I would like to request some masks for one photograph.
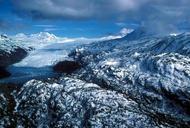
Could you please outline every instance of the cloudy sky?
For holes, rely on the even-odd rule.
[[[121,29],[125,27],[128,28],[133,29],[137,28],[141,26],[145,27],[149,30],[158,32],[162,33],[166,32],[183,31],[190,31],[190,0],[0,0],[0,32],[9,34],[24,33],[30,34],[31,33],[35,33],[43,31],[50,32],[60,36],[75,37],[83,36],[88,37],[100,36],[117,33]]]

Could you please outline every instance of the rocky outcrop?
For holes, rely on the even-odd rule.
[[[64,73],[68,74],[72,73],[78,69],[82,68],[81,67],[81,64],[77,62],[73,61],[60,61],[62,62],[58,62],[53,68],[54,71],[60,73]]]
[[[21,47],[21,46],[18,45],[20,44],[15,44],[17,43],[7,37],[2,37],[1,35],[0,42],[0,67],[6,67],[13,64],[18,62],[24,58],[25,56],[26,58],[27,52],[27,50],[26,49]]]
[[[22,46],[16,43],[18,42],[14,41],[6,36],[2,35],[0,37],[0,79],[3,78],[8,77],[12,74],[10,73],[6,70],[6,66],[7,67],[22,60],[22,59],[26,57],[27,53],[27,50],[30,50],[30,48],[25,48]]]

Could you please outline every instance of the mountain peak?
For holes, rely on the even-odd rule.
[[[156,35],[155,32],[149,31],[144,27],[138,27],[140,28],[133,30],[135,31],[132,31],[125,36],[124,39],[127,40],[135,40],[148,37],[155,35]]]
[[[2,39],[7,39],[9,37],[5,34],[1,34],[0,37]]]
[[[54,34],[51,34],[47,32],[39,32],[41,33],[31,34],[30,36],[31,38],[35,38],[40,40],[49,41],[53,40],[57,38]]]
[[[134,31],[133,29],[123,28],[122,28],[119,33],[121,36],[125,36],[130,33]]]

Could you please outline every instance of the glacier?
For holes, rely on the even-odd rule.
[[[12,74],[11,77],[6,78],[0,80],[0,83],[16,83],[18,84],[26,82],[29,80],[34,79],[43,79],[49,77],[55,77],[59,75],[59,74],[53,72],[52,67],[54,65],[59,62],[63,60],[69,60],[73,59],[68,57],[69,51],[70,51],[80,45],[84,44],[88,44],[92,42],[99,41],[114,39],[123,37],[124,36],[124,32],[121,34],[114,36],[110,36],[98,38],[86,38],[82,37],[80,38],[76,38],[58,37],[54,35],[47,32],[41,32],[36,34],[26,35],[22,33],[9,37],[9,41],[6,42],[10,43],[5,45],[1,44],[1,48],[2,46],[7,51],[11,50],[11,47],[6,45],[12,44],[11,43],[10,39],[11,40],[13,45],[14,43],[21,47],[21,48],[26,49],[27,55],[27,57],[26,57],[21,61],[10,66],[6,69]],[[3,61],[6,62],[8,61]]]

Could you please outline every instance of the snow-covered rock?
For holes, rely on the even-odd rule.
[[[71,52],[70,56],[78,63],[82,64],[81,69],[65,76],[66,74],[57,79],[50,79],[45,81],[31,80],[24,85],[19,92],[14,94],[16,104],[14,107],[13,118],[6,118],[0,119],[1,122],[5,120],[10,123],[12,120],[17,127],[99,127],[114,127],[155,128],[159,127],[166,128],[188,128],[190,125],[190,43],[190,34],[181,34],[174,36],[158,37],[139,30],[131,33],[121,39],[117,39],[89,44],[80,46]],[[0,95],[3,102],[0,102],[0,107],[4,105],[6,108],[6,99],[4,95]]]
[[[126,40],[130,41],[133,40],[137,40],[145,38],[147,38],[155,36],[155,37],[158,36],[159,36],[156,32],[148,31],[147,28],[143,27],[140,27],[136,29],[132,31],[131,31],[127,34],[124,36],[125,37],[120,40]]]
[[[16,127],[15,124],[16,124],[15,119],[16,116],[13,111],[14,111],[14,108],[16,104],[14,103],[16,103],[13,95],[13,92],[16,92],[18,90],[17,86],[8,84],[2,84],[4,85],[0,85],[0,126],[1,128],[5,128],[9,127],[11,128]]]
[[[6,67],[10,65],[20,61],[21,60],[25,57],[26,57],[27,53],[27,49],[24,47],[18,42],[11,39],[6,36],[1,36],[0,39],[0,60],[1,64],[0,62],[0,67]]]
[[[190,123],[190,99],[190,60],[189,56],[190,44],[190,34],[181,34],[183,35],[165,37],[163,38],[140,38],[139,40],[129,41],[125,36],[125,40],[121,41],[116,40],[102,43],[95,43],[91,45],[82,46],[75,50],[71,55],[78,61],[86,66],[82,69],[73,75],[74,76],[85,81],[95,83],[101,87],[110,90],[116,91],[125,94],[131,98],[135,101],[141,106],[141,110],[146,112],[158,119],[162,116],[163,119],[165,119],[165,123],[173,124],[177,127],[189,127]]]
[[[106,90],[95,84],[89,83],[76,79],[69,78],[65,77],[67,78],[60,79],[58,83],[51,83],[38,81],[34,80],[30,81],[23,86],[21,90],[18,94],[16,99],[17,103],[15,111],[18,116],[17,122],[17,126],[22,127],[87,127],[92,127],[96,128],[107,127],[145,127],[149,128],[161,126],[165,125],[157,124],[155,120],[145,112],[139,110],[138,103],[130,99],[127,95],[110,90]]]

